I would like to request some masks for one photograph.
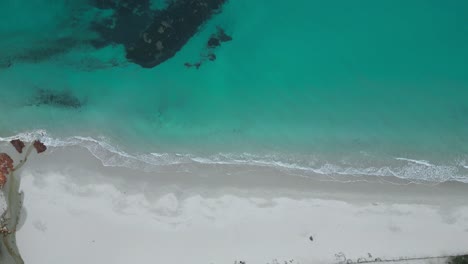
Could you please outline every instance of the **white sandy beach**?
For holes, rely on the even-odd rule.
[[[327,177],[317,176],[314,180],[271,169],[240,166],[214,165],[188,168],[179,166],[165,167],[159,172],[146,173],[125,168],[105,167],[84,149],[56,148],[40,157],[33,157],[22,172],[22,189],[25,193],[24,206],[27,212],[23,226],[17,233],[18,245],[26,263],[39,264],[125,263],[208,264],[234,263],[239,260],[248,263],[313,263],[337,263],[345,259],[336,257],[340,252],[355,262],[360,258],[371,259],[395,259],[403,257],[425,257],[468,253],[468,186],[460,183],[448,183],[436,185],[409,184],[392,178],[389,183],[376,177],[348,183],[333,182]]]

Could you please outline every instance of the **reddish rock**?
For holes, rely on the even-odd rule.
[[[1,188],[6,184],[7,180],[6,176],[2,173],[0,171],[0,188]]]
[[[34,141],[33,145],[37,152],[37,153],[41,153],[45,151],[46,151],[47,147],[41,142],[39,140],[35,140],[37,141]]]
[[[22,151],[25,146],[24,142],[20,141],[22,140],[16,139],[15,140],[11,140],[10,142],[15,148],[19,153],[22,153]]]
[[[4,153],[0,153],[0,172],[7,174],[12,170],[13,170],[13,161],[11,157],[8,154]]]
[[[13,161],[11,157],[8,154],[4,153],[0,153],[0,187],[3,187],[7,180],[7,177],[6,177],[13,169]]]

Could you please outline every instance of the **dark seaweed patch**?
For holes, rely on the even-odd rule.
[[[207,42],[206,46],[206,50],[203,54],[202,52],[201,58],[198,62],[192,63],[187,62],[183,64],[188,68],[190,68],[194,67],[198,70],[204,62],[208,60],[209,61],[215,61],[217,57],[216,56],[214,52],[216,48],[218,48],[223,42],[227,42],[232,40],[232,37],[226,34],[225,30],[220,27],[217,27],[217,31],[216,33],[211,35]]]
[[[122,44],[127,47],[136,41],[140,35],[141,32],[150,24],[155,13],[156,12],[150,9],[150,0],[125,0],[121,1],[111,0],[94,0],[93,3],[97,8],[104,9],[112,9],[114,13],[110,17],[94,22],[91,27],[94,31],[98,32],[101,38],[92,42],[95,47],[98,48],[108,45],[110,43]]]
[[[43,105],[48,105],[56,107],[73,108],[80,108],[83,106],[83,102],[79,98],[75,96],[69,91],[58,91],[46,89],[38,89],[36,95],[34,96],[30,105],[40,106]]]
[[[226,0],[179,0],[172,3],[165,9],[156,14],[151,24],[141,32],[140,36],[133,45],[126,46],[127,55],[127,59],[136,63],[144,67],[150,68],[156,66],[174,56],[188,41],[212,15],[219,12]]]
[[[97,8],[106,9],[111,9],[114,11],[111,17],[95,23],[92,28],[101,35],[101,39],[93,44],[97,47],[101,47],[113,43],[124,44],[126,51],[126,59],[147,68],[152,68],[169,59],[174,56],[212,15],[220,11],[221,7],[227,0],[184,0],[170,1],[166,9],[158,10],[151,10],[150,0],[123,0],[119,1],[111,0],[95,0],[92,2]]]
[[[448,262],[448,264],[468,264],[468,255],[459,255],[461,256],[456,256],[451,258]]]

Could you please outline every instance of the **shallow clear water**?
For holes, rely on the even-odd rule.
[[[4,21],[0,26],[0,131],[2,138],[43,128],[49,137],[66,142],[84,143],[71,137],[77,136],[92,138],[111,145],[120,152],[153,159],[160,157],[149,153],[171,153],[222,160],[219,153],[237,161],[264,160],[274,165],[286,164],[307,168],[322,168],[326,165],[333,166],[326,173],[355,169],[361,173],[389,168],[400,177],[435,180],[468,179],[468,3],[464,1],[362,1],[358,3],[342,0],[324,2],[299,0],[291,4],[280,0],[264,1],[231,0],[224,7],[222,12],[211,19],[175,57],[152,69],[145,69],[126,61],[124,48],[118,45],[95,49],[87,42],[96,36],[89,29],[90,21],[100,12],[87,6],[85,1],[58,1],[36,0],[25,3],[8,0],[0,2],[0,15]],[[184,67],[184,63],[198,60],[207,40],[217,26],[223,27],[234,39],[216,50],[217,61],[204,63],[198,70]],[[83,104],[79,108],[33,104],[40,89],[67,92]]]

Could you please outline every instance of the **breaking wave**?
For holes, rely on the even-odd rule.
[[[8,137],[0,137],[0,142],[6,142],[17,138],[28,142],[39,139],[51,148],[76,147],[85,148],[105,166],[122,167],[147,171],[157,171],[165,166],[190,164],[223,165],[238,165],[267,167],[284,170],[301,172],[311,178],[314,174],[327,175],[366,176],[375,176],[382,177],[391,176],[416,182],[421,181],[438,183],[449,181],[456,181],[468,183],[468,162],[464,160],[454,162],[448,165],[438,164],[424,160],[419,160],[400,157],[396,157],[380,166],[364,166],[338,160],[333,162],[323,161],[316,157],[312,157],[296,159],[290,156],[281,154],[261,155],[249,153],[220,153],[204,156],[199,156],[187,153],[150,153],[142,154],[125,152],[122,148],[111,144],[103,137],[97,138],[77,136],[62,138],[50,137],[46,130],[37,130]]]

